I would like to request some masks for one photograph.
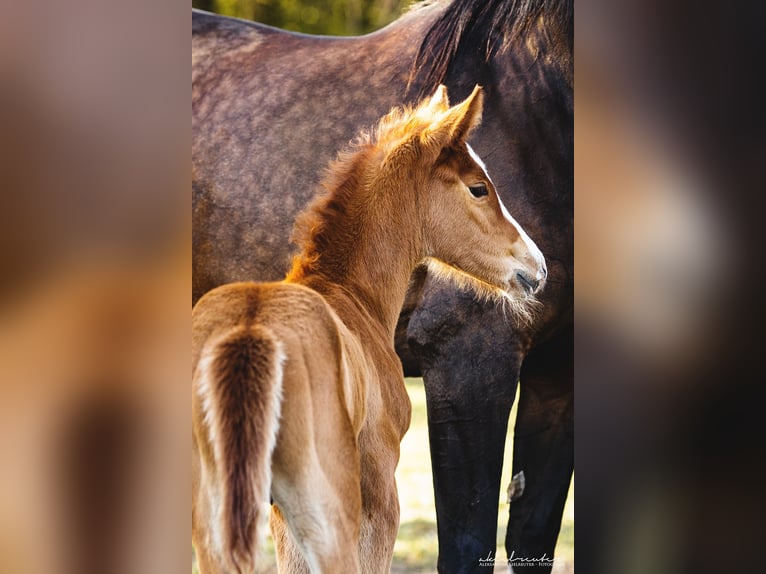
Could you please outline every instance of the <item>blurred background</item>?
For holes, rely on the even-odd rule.
[[[715,5],[711,3],[579,0],[576,7],[575,74],[576,443],[578,482],[577,564],[587,572],[737,572],[758,569],[759,557],[754,532],[761,530],[764,468],[763,430],[758,422],[763,399],[759,359],[763,266],[752,264],[760,234],[761,168],[764,164],[763,114],[757,109],[763,90],[751,82],[758,65],[751,48],[762,36],[762,19],[756,18],[751,4]]]
[[[49,1],[8,3],[0,20],[0,493],[0,571],[16,573],[182,572],[189,566],[188,371],[190,257],[189,146],[189,8],[187,2],[73,0],[65,4]],[[764,20],[750,3],[577,0],[576,20],[576,349],[577,564],[586,573],[740,572],[758,569],[763,523],[765,471],[762,356],[764,266],[760,264],[765,154],[761,49]],[[331,33],[354,33],[380,26],[403,6],[383,3],[391,11],[338,19]],[[317,2],[318,13],[346,13]],[[299,21],[280,9],[286,28]],[[231,2],[244,10],[263,4]]]
[[[224,15],[262,22],[277,27],[305,33],[328,35],[356,35],[371,32],[389,23],[398,17],[406,7],[412,4],[414,0],[320,0],[316,1],[304,0],[192,0],[192,7]]]

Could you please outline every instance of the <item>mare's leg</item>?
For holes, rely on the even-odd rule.
[[[438,570],[443,573],[487,572],[486,563],[479,561],[495,555],[500,483],[508,418],[515,394],[521,356],[508,323],[492,306],[479,304],[471,293],[458,293],[450,286],[427,280],[421,305],[413,313],[408,330],[410,347],[420,357],[427,398],[429,434],[434,481],[439,542]]]
[[[573,431],[573,329],[569,328],[554,339],[534,349],[525,359],[522,367],[519,406],[514,438],[513,474],[524,471],[526,485],[522,496],[511,503],[508,529],[505,544],[509,556],[529,558],[552,558],[560,528],[563,510],[573,470],[574,456]],[[533,568],[537,573],[550,572],[551,566]],[[517,567],[517,572],[525,568]]]

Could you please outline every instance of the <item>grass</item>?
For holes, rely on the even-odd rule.
[[[391,572],[395,574],[435,574],[438,551],[438,545],[428,438],[425,396],[422,381],[418,379],[405,379],[406,387],[412,403],[412,424],[401,445],[401,458],[396,473],[401,509],[400,529],[395,546]],[[574,488],[571,484],[556,550],[556,562],[553,574],[573,572],[574,546]],[[512,423],[506,446],[498,521],[497,557],[505,557],[504,542],[508,510],[504,489],[510,483],[512,454]],[[265,536],[259,556],[263,557],[257,574],[276,573],[273,545],[270,536]],[[192,555],[192,573],[197,574],[196,564]],[[496,572],[506,572],[505,568],[498,566]],[[515,420],[515,405],[511,415],[511,421]],[[264,525],[263,531],[268,532],[268,527]]]

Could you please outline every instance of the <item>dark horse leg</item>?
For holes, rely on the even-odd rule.
[[[514,351],[514,340],[509,324],[504,321],[501,313],[488,313],[487,305],[476,302],[473,294],[456,292],[453,287],[427,278],[420,296],[419,304],[410,317],[408,332],[410,350],[418,359],[422,369],[427,399],[430,448],[433,471],[439,545],[438,570],[443,573],[487,572],[481,561],[495,556],[500,482],[508,420],[516,389],[521,356]]]
[[[512,501],[505,545],[509,558],[552,558],[560,528],[561,520],[573,470],[574,458],[573,424],[573,329],[571,327],[552,340],[534,349],[525,359],[522,365],[519,404],[514,437],[513,475],[523,471],[526,485],[522,496]],[[550,572],[551,566],[533,568],[537,573]],[[517,562],[516,572],[522,571],[521,562]]]

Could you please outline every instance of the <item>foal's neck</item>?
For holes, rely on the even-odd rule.
[[[392,341],[399,314],[404,301],[411,273],[424,255],[415,197],[405,186],[408,178],[401,177],[399,182],[373,182],[347,189],[336,189],[325,198],[316,202],[306,215],[303,224],[314,226],[309,239],[304,243],[301,254],[294,259],[293,266],[286,281],[305,285],[324,295],[332,306],[335,297],[352,297],[357,305],[362,307],[371,318],[379,323]],[[336,306],[342,320],[344,311]]]

